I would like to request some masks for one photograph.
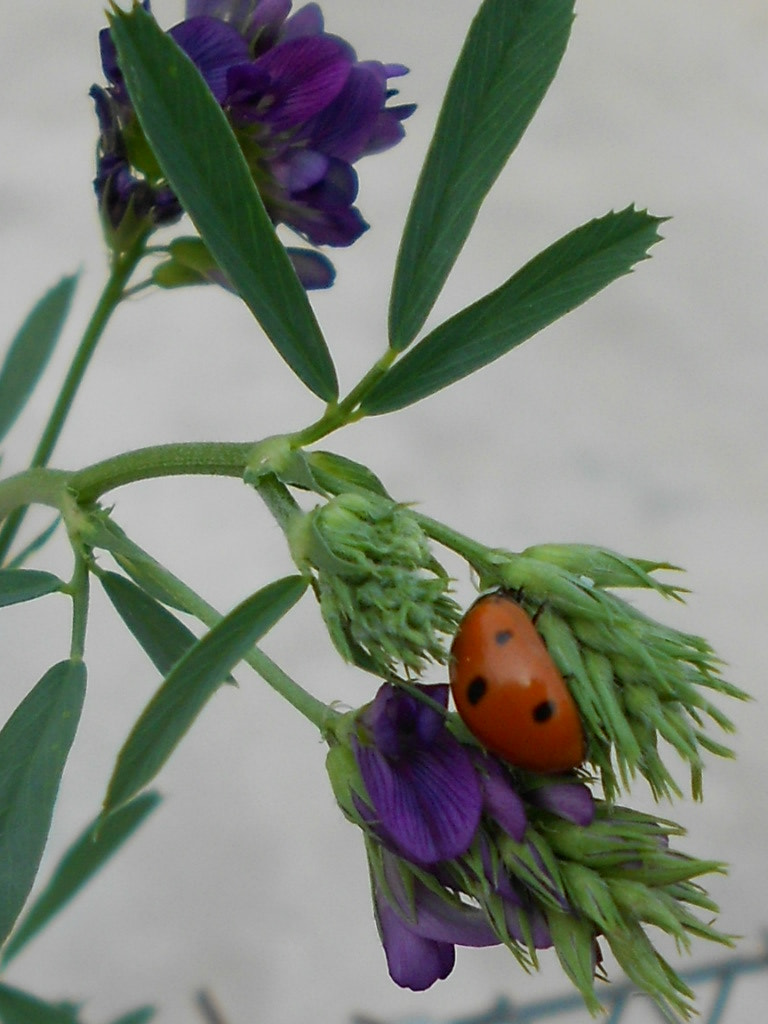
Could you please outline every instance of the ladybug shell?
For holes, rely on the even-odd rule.
[[[468,611],[461,623],[451,648],[450,683],[457,710],[467,727],[486,749],[517,767],[542,773],[554,773],[570,770],[581,764],[585,756],[584,734],[576,705],[561,675],[529,616],[519,604],[503,593],[493,593],[480,598]]]

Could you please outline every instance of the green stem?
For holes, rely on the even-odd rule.
[[[361,418],[358,406],[362,399],[374,384],[385,375],[398,355],[392,350],[387,350],[343,400],[328,407],[322,417],[314,423],[290,436],[292,448],[300,448],[313,443],[342,427]]]
[[[146,479],[179,475],[211,475],[243,477],[248,457],[253,448],[253,442],[187,442],[153,446],[124,453],[99,462],[69,475],[68,486],[80,503],[91,502],[116,487]]]
[[[414,511],[415,517],[426,534],[433,540],[458,554],[471,565],[477,569],[487,563],[490,552],[488,547],[478,542],[434,519]]]
[[[331,731],[333,721],[338,717],[338,712],[313,696],[287,674],[260,649],[254,645],[244,659],[273,689],[325,735]],[[132,541],[122,535],[120,552],[125,557],[126,547],[130,547],[143,572],[179,607],[195,617],[209,628],[213,628],[223,617],[215,608]]]
[[[301,509],[290,493],[287,487],[283,484],[272,474],[267,474],[255,483],[255,487],[284,533],[288,532],[289,525],[296,515],[301,513]]]
[[[57,442],[75,397],[96,347],[111,316],[123,297],[125,285],[145,251],[146,235],[142,235],[129,250],[115,259],[107,282],[77,349],[50,416],[30,462],[30,468],[40,468],[46,465]],[[25,516],[26,507],[16,507],[6,520],[0,532],[0,562],[7,553]]]
[[[73,612],[70,657],[74,660],[82,660],[84,654],[89,602],[89,576],[87,564],[82,555],[77,555],[73,577],[70,585],[73,601]]]

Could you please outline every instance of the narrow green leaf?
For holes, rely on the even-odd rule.
[[[300,599],[308,582],[301,576],[290,576],[269,584],[235,608],[193,646],[173,668],[136,723],[119,754],[105,800],[105,810],[110,811],[127,801],[154,778],[210,698],[244,654]]]
[[[529,262],[501,286],[437,327],[391,368],[363,399],[362,412],[373,415],[394,411],[418,401],[494,361],[631,270],[634,264],[647,257],[649,247],[659,240],[657,227],[663,220],[631,207],[588,222],[564,236]]]
[[[16,709],[0,732],[0,944],[6,939],[24,904],[34,881],[47,838],[62,773],[77,727],[85,692],[86,670],[82,662],[64,661],[52,667]]]
[[[160,603],[127,578],[115,573],[105,573],[99,578],[104,590],[123,621],[161,673],[165,676],[173,666],[198,640],[197,636]]]
[[[12,935],[3,952],[2,962],[4,966],[19,953],[104,865],[155,808],[161,800],[157,793],[145,793],[105,818],[99,815],[64,854],[47,885],[31,906]]]
[[[63,278],[38,301],[24,322],[13,340],[0,370],[0,440],[5,436],[27,401],[55,346],[68,313],[77,281],[77,274]]]
[[[65,585],[61,579],[47,571],[27,569],[0,569],[0,607],[31,600],[62,589]]]
[[[77,1009],[68,1004],[53,1004],[39,999],[16,988],[0,983],[0,1024],[81,1024]]]
[[[19,568],[26,562],[28,558],[42,548],[52,536],[58,527],[61,521],[61,516],[56,516],[51,523],[38,534],[7,563],[7,568]]]
[[[328,349],[305,292],[267,214],[244,157],[222,111],[194,65],[142,7],[136,4],[130,13],[116,12],[110,17],[110,29],[126,84],[143,130],[163,172],[221,269],[252,311],[276,349],[306,386],[321,398],[330,402],[338,396],[336,375]]]
[[[390,304],[390,346],[401,351],[415,338],[433,305],[469,233],[485,197],[531,121],[556,72],[566,48],[573,16],[574,0],[485,0],[473,21],[450,82],[411,206],[398,257]]]

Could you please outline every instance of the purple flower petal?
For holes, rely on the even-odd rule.
[[[522,841],[527,825],[525,809],[522,799],[514,789],[509,774],[494,757],[486,756],[477,759],[483,794],[483,811],[491,817],[514,839],[518,842]]]
[[[455,964],[455,948],[451,943],[439,942],[422,937],[407,926],[386,900],[380,897],[375,899],[377,925],[386,957],[389,974],[393,981],[401,987],[423,992],[438,980],[447,978]]]
[[[286,21],[280,39],[292,39],[318,35],[322,33],[324,28],[324,21],[322,11],[317,3],[309,3],[295,13]]]
[[[170,29],[168,33],[190,58],[201,73],[217,101],[222,104],[227,94],[227,71],[231,66],[248,60],[249,54],[246,42],[234,28],[217,18],[201,16],[184,21]]]
[[[526,794],[526,798],[532,803],[549,811],[554,814],[577,825],[585,827],[592,823],[595,813],[594,799],[588,787],[582,783],[570,780],[548,783]]]
[[[262,120],[272,126],[274,130],[281,131],[306,122],[333,101],[340,92],[350,73],[352,62],[349,48],[342,42],[326,36],[290,40],[277,45],[256,60],[256,67],[270,75],[271,84],[267,93],[268,103],[262,113]]]
[[[303,287],[308,290],[326,289],[333,285],[335,278],[335,271],[332,263],[323,254],[310,250],[288,247],[287,252],[296,273]]]
[[[321,111],[310,123],[307,128],[312,144],[331,155],[352,164],[362,155],[377,124],[379,113],[386,100],[384,80],[368,66],[358,65],[352,68],[344,87],[336,98]]]
[[[354,744],[357,760],[372,805],[383,826],[406,855],[424,865],[461,855],[468,849],[479,823],[481,803],[480,787],[470,759],[458,743],[450,740],[416,752],[398,762],[390,762],[376,748]]]

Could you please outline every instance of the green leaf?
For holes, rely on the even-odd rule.
[[[328,402],[338,397],[336,375],[328,349],[305,292],[267,214],[244,157],[222,111],[195,66],[146,11],[136,4],[130,13],[116,12],[110,16],[110,29],[126,84],[143,130],[163,172],[221,269],[252,311],[276,349],[307,387]]]
[[[132,834],[161,801],[157,793],[145,793],[105,818],[99,815],[64,854],[47,885],[29,909],[12,935],[3,952],[2,962],[4,966],[21,951],[102,867]]]
[[[65,585],[61,579],[51,573],[40,570],[24,569],[0,569],[0,607],[30,600],[61,590]]]
[[[20,413],[45,367],[58,339],[68,313],[77,281],[77,274],[63,278],[38,301],[22,325],[12,342],[0,371],[0,440],[4,437]]]
[[[495,290],[437,327],[391,368],[363,399],[361,406],[364,414],[373,415],[389,412],[417,402],[497,359],[607,286],[611,282],[630,272],[634,264],[647,257],[649,247],[659,240],[658,225],[664,220],[630,207],[620,212],[613,212],[580,226],[547,248]]]
[[[174,665],[198,640],[196,635],[161,604],[137,585],[121,575],[107,572],[101,575],[100,580],[108,597],[130,631],[162,674],[166,675]]]
[[[61,516],[56,516],[51,523],[38,534],[20,551],[7,563],[7,568],[17,568],[22,566],[31,555],[35,553],[43,547],[55,532],[61,521]]]
[[[80,1024],[80,1018],[77,1009],[68,1004],[51,1004],[15,988],[0,983],[0,1023],[5,1024]]]
[[[291,576],[271,583],[247,599],[227,615],[192,647],[173,668],[136,723],[119,754],[105,800],[105,811],[109,812],[127,801],[154,778],[210,698],[245,654],[301,597],[308,583],[302,576]]]
[[[399,352],[409,345],[423,325],[469,233],[485,197],[531,121],[556,72],[566,48],[573,16],[574,0],[485,0],[473,21],[450,82],[434,134],[411,205],[398,256],[390,304],[390,346]]]
[[[85,692],[86,670],[82,662],[64,661],[52,667],[16,709],[0,732],[0,944],[6,939],[24,904],[35,878],[48,834],[61,776],[77,727]]]

